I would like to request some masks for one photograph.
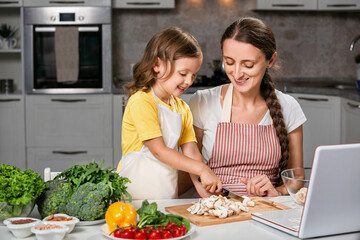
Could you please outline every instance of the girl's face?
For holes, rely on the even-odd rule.
[[[267,68],[270,68],[273,64],[277,53],[275,52],[270,60],[266,60],[263,52],[259,49],[248,43],[237,41],[233,39],[226,39],[223,43],[223,54],[224,68],[230,80],[236,89],[240,92],[259,92],[262,79]]]
[[[173,72],[169,77],[170,69],[171,69],[170,62],[166,63],[159,59],[157,61],[153,68],[157,75],[157,79],[155,85],[158,85],[162,90],[165,99],[173,95],[179,97],[192,85],[196,77],[196,74],[199,70],[201,66],[202,62],[202,58],[181,58],[174,61],[173,68]]]

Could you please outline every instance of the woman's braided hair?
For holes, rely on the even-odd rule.
[[[276,51],[276,42],[275,37],[270,27],[263,21],[259,19],[250,17],[243,17],[231,24],[225,31],[221,39],[221,46],[223,46],[224,41],[227,39],[233,39],[242,42],[251,44],[262,51],[264,53],[266,60],[270,60]],[[289,156],[289,148],[286,128],[280,104],[275,93],[275,87],[271,76],[267,70],[266,70],[260,87],[261,93],[265,100],[271,116],[281,148],[282,157],[279,163],[280,172],[287,167]],[[278,185],[281,181],[281,177],[279,179]]]

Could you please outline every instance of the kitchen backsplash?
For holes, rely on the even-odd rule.
[[[244,16],[254,16],[265,20],[272,28],[277,40],[278,58],[281,70],[275,75],[284,78],[335,78],[352,80],[356,78],[354,55],[360,52],[360,43],[356,45],[353,52],[348,51],[350,44],[354,37],[360,34],[360,14],[356,12],[281,12],[277,11],[267,12],[253,12],[255,1],[251,0],[177,0],[175,9],[167,10],[113,10],[113,75],[120,79],[129,79],[132,65],[140,58],[148,41],[154,33],[169,26],[178,26],[194,35],[201,45],[204,55],[203,64],[198,74],[211,76],[213,72],[210,64],[212,60],[221,58],[221,53],[219,41],[223,32],[228,25],[237,19]]]

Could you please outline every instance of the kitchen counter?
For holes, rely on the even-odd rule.
[[[253,220],[245,221],[202,227],[197,227],[194,233],[185,239],[207,240],[214,239],[253,239],[270,240],[274,239],[279,240],[285,240],[298,239],[283,232],[267,226]],[[76,226],[72,233],[67,235],[64,240],[104,240],[108,239],[99,231],[102,224],[90,226]],[[188,204],[198,200],[199,199],[172,199],[170,200],[156,200],[158,206],[158,210],[165,212],[164,208],[168,206],[172,206]],[[360,232],[354,233],[346,234],[324,237],[315,239],[344,240],[356,240],[360,239]],[[291,199],[289,196],[281,196],[269,199],[281,203],[290,207],[299,207]],[[0,239],[7,240],[14,240],[16,239],[5,226],[0,226]],[[137,200],[132,202],[136,209],[138,209],[143,201]],[[37,209],[34,210],[30,216],[40,218]],[[27,240],[36,240],[36,238],[33,234],[31,237],[25,238]],[[149,202],[154,202],[150,200]]]
[[[285,93],[298,93],[311,94],[322,95],[337,96],[345,98],[351,100],[356,101],[360,101],[360,93],[357,89],[355,81],[349,81],[348,79],[342,80],[326,78],[327,79],[311,78],[306,79],[298,78],[293,78],[289,79],[275,79],[275,88]],[[206,89],[214,86],[191,86],[184,94],[194,94],[197,90]],[[113,94],[125,94],[124,89],[120,88],[113,88]]]

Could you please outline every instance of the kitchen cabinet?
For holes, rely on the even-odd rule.
[[[69,168],[74,165],[84,165],[90,163],[94,159],[99,165],[104,160],[104,167],[113,166],[112,157],[112,148],[86,147],[61,147],[57,147],[45,148],[41,147],[37,148],[31,147],[27,148],[27,168],[33,170],[38,173],[44,178],[44,169],[48,167],[54,172],[61,172]]]
[[[19,7],[23,5],[23,0],[0,0],[0,8],[3,7]]]
[[[337,144],[341,143],[341,98],[334,96],[315,95],[305,94],[291,94],[299,103],[307,119],[303,126],[303,153],[304,167],[311,167],[315,148],[320,145]]]
[[[272,10],[276,11],[280,10],[285,11],[360,11],[360,0],[256,0],[256,5],[255,10],[268,11],[272,11]]]
[[[24,6],[27,7],[31,6],[32,7],[39,7],[58,6],[111,6],[111,0],[62,0],[27,0],[25,1],[24,2]]]
[[[360,10],[360,0],[318,0],[318,10],[323,11],[345,11],[356,10]]]
[[[0,0],[0,24],[5,24],[9,25],[16,30],[14,37],[16,44],[13,48],[9,48],[5,47],[5,43],[0,44],[0,79],[14,79],[14,88],[16,93],[21,93],[23,88],[23,84],[22,63],[23,59],[22,48],[22,9],[19,7],[22,5],[22,1],[6,1]],[[0,41],[4,41],[2,37],[0,37]]]
[[[342,130],[342,143],[360,143],[360,102],[353,101],[346,99],[342,98],[342,108],[341,110],[342,122],[341,126]]]
[[[317,0],[256,0],[256,10],[290,10],[290,11],[294,10],[298,11],[299,10],[316,10],[317,8]]]
[[[126,9],[168,9],[175,8],[175,0],[112,0],[112,4],[113,8]]]
[[[69,166],[79,162],[80,157],[84,162],[90,162],[94,156],[96,161],[101,161],[103,158],[109,165],[107,166],[113,166],[112,150],[113,146],[112,136],[112,95],[26,95],[25,108],[26,106],[26,144],[28,156],[28,167],[41,173],[45,167],[39,163],[44,159],[37,156],[49,156],[49,163],[53,162],[53,166],[48,166],[54,171],[60,171],[61,163],[55,162],[59,155],[71,156],[75,162],[67,161],[66,165]],[[91,150],[97,151],[92,155]],[[46,150],[46,155],[41,151]],[[41,166],[41,170],[36,168]]]
[[[114,153],[113,151],[114,159],[114,165],[116,168],[122,156],[121,138],[123,113],[124,113],[126,104],[127,104],[127,95],[113,95],[113,143],[114,149],[113,147]]]
[[[25,125],[24,100],[23,96],[19,95],[0,95],[0,163],[4,163],[18,167],[23,170],[26,169],[25,144]]]

